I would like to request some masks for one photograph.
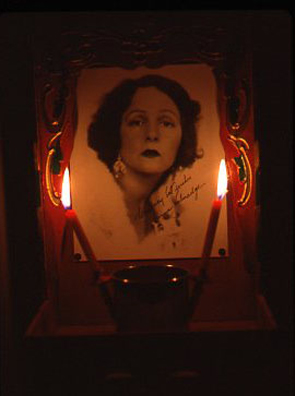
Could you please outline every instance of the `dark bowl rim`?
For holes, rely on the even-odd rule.
[[[178,266],[166,264],[167,265],[131,265],[129,266],[116,271],[112,274],[112,279],[121,283],[132,284],[150,285],[153,284],[166,284],[177,283],[181,280],[188,278],[189,274],[188,270],[185,269]],[[179,270],[183,273],[182,274],[177,276],[177,280],[171,280],[176,278],[174,278],[163,280],[156,281],[154,280],[148,281],[132,280],[128,279],[128,281],[124,283],[124,278],[115,275],[121,272],[130,270],[131,271],[135,269],[142,268],[142,267],[147,268],[169,268]]]

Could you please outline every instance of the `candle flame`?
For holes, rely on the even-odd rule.
[[[69,169],[67,168],[66,168],[64,173],[62,185],[62,192],[61,199],[63,206],[67,209],[71,207],[70,187],[70,185]]]
[[[218,181],[217,192],[218,198],[221,200],[223,198],[227,191],[227,175],[225,161],[223,158],[220,163]]]

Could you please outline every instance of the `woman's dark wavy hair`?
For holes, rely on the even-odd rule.
[[[198,102],[191,100],[185,89],[177,82],[159,75],[147,75],[136,79],[127,79],[123,81],[104,97],[102,103],[97,111],[93,116],[93,120],[88,129],[88,143],[89,147],[96,151],[99,157],[108,167],[111,170],[120,150],[121,143],[120,128],[124,113],[130,105],[133,97],[138,88],[149,87],[155,87],[170,97],[178,107],[181,119],[182,137],[179,149],[174,163],[173,168],[190,166],[196,159],[202,156],[197,150],[197,135],[195,125],[199,118],[200,110],[200,106]]]

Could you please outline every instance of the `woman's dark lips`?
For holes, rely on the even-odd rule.
[[[148,149],[144,151],[143,151],[141,155],[148,158],[152,158],[160,156],[160,153],[156,150]]]

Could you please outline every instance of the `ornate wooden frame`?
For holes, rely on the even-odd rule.
[[[117,67],[132,69],[142,66],[153,68],[168,65],[205,63],[211,67],[215,75],[218,91],[218,108],[220,120],[220,137],[224,147],[229,175],[228,200],[229,255],[228,261],[241,271],[257,275],[256,241],[259,209],[256,188],[259,160],[254,128],[253,111],[253,96],[251,78],[251,54],[248,49],[248,17],[246,13],[190,12],[142,12],[118,13],[69,14],[64,17],[44,17],[43,28],[36,33],[34,44],[38,143],[37,154],[41,193],[41,220],[44,233],[46,270],[48,282],[48,296],[58,305],[60,293],[63,283],[65,265],[61,254],[65,224],[63,209],[60,204],[61,176],[70,159],[77,116],[76,99],[76,89],[78,77],[84,68]],[[42,34],[50,28],[50,35]],[[39,26],[43,23],[39,20]]]

